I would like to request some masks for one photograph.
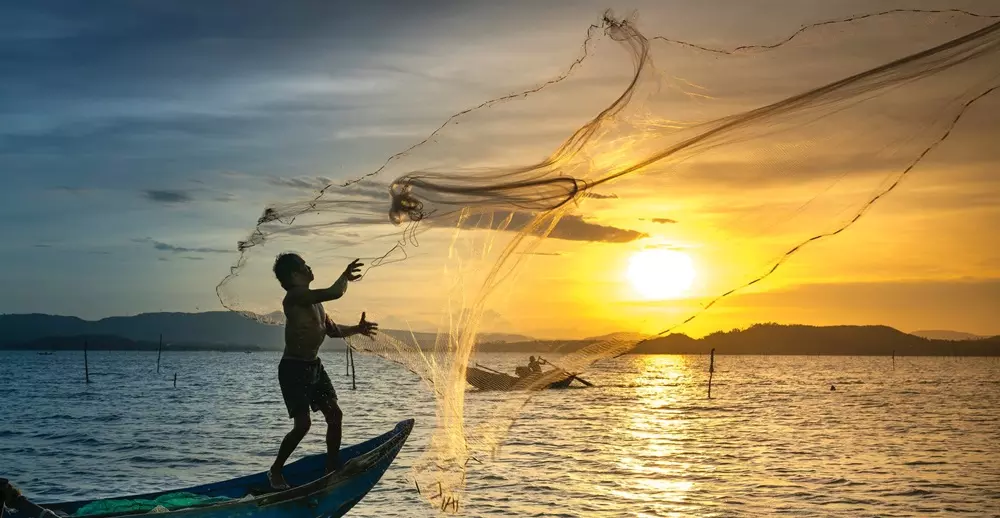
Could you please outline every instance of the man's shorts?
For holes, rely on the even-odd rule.
[[[319,358],[312,360],[303,360],[284,358],[279,362],[279,383],[284,401],[290,418],[309,410],[316,411],[329,402],[337,400],[336,393],[328,376]]]

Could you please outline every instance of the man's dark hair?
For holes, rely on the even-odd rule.
[[[277,256],[273,267],[273,271],[281,286],[287,288],[287,284],[291,279],[291,275],[299,269],[304,260],[297,253],[282,253]]]

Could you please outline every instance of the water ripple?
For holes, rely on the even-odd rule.
[[[586,373],[597,388],[539,393],[514,427],[497,461],[475,466],[468,474],[468,493],[462,503],[464,516],[616,517],[621,516],[917,516],[951,514],[985,515],[1000,507],[1000,465],[995,460],[1000,431],[1000,362],[990,359],[903,358],[891,370],[888,358],[814,357],[717,357],[712,400],[705,398],[707,358],[690,356],[623,357]],[[17,379],[0,425],[0,451],[4,472],[32,497],[45,501],[109,496],[182,487],[266,470],[289,424],[276,383],[277,354],[165,353],[162,375],[155,374],[155,353],[92,353],[92,383],[85,386],[76,375],[80,358],[69,352],[44,357],[29,353],[1,352],[0,380]],[[345,442],[354,443],[389,429],[398,420],[413,416],[418,422],[410,441],[382,481],[352,512],[351,516],[404,517],[435,516],[408,480],[408,468],[427,445],[435,413],[434,402],[420,383],[391,364],[363,356],[355,357],[359,390],[352,391],[339,353],[324,356],[345,412]],[[465,403],[470,416],[490,410],[504,395],[472,392]],[[318,419],[296,455],[324,451],[324,424]],[[523,357],[485,354],[476,361],[506,369]],[[177,389],[173,388],[173,372],[179,372]]]

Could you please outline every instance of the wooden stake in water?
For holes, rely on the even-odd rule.
[[[714,371],[714,353],[716,349],[712,348],[710,354],[710,360],[709,373],[710,375],[708,385],[708,398],[711,399],[711,394],[712,382]]]
[[[157,374],[161,373],[160,372],[160,362],[162,351],[162,334],[160,334],[159,341],[158,353],[157,362]]]
[[[175,371],[173,382],[173,387],[176,388],[177,384],[177,374]]]
[[[350,376],[350,369],[351,349],[349,345],[345,342],[345,376]]]
[[[89,383],[89,376],[88,353],[88,344],[86,340],[84,346],[85,368],[85,383]]]
[[[893,348],[892,355],[892,368],[894,371],[895,365],[895,351]]]
[[[348,346],[350,361],[350,365],[352,380],[352,390],[356,390],[356,374],[353,357],[353,348]]]

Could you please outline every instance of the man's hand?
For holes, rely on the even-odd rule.
[[[374,340],[374,337],[377,331],[378,327],[377,323],[367,321],[365,312],[363,312],[360,321],[358,325],[358,333],[366,336]]]
[[[361,259],[354,259],[347,267],[341,276],[343,278],[345,278],[350,281],[355,281],[361,278],[360,269],[364,264],[359,262]]]

